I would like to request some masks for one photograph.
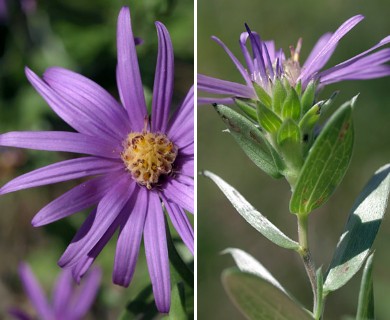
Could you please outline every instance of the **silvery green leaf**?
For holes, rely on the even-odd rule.
[[[386,210],[390,189],[390,163],[379,169],[369,181],[364,188],[358,197],[349,215],[348,220],[343,233],[338,243],[324,285],[324,292],[335,291],[347,283],[360,269],[369,254]]]
[[[223,249],[222,254],[230,253],[235,261],[238,268],[243,272],[251,273],[260,277],[272,284],[283,292],[288,295],[286,291],[282,286],[272,275],[262,264],[249,254],[244,251],[240,249],[234,248],[228,248],[224,250]]]
[[[215,108],[217,112],[229,129],[229,133],[233,136],[236,141],[249,158],[261,169],[268,174],[275,178],[279,178],[283,176],[280,173],[282,165],[282,161],[279,156],[263,135],[259,128],[252,122],[230,108],[222,105],[217,105]]]
[[[214,182],[218,186],[235,208],[240,215],[253,227],[271,241],[279,246],[284,248],[298,250],[299,248],[299,244],[288,237],[258,211],[235,189],[218,176],[206,170],[203,174]]]
[[[239,310],[244,314],[247,319],[254,320],[267,320],[271,319],[286,320],[313,320],[312,315],[283,292],[268,281],[250,273],[240,271],[236,268],[225,269],[222,275],[222,281],[227,292],[230,298]]]
[[[301,215],[307,215],[314,209],[326,202],[342,180],[349,165],[352,153],[353,141],[352,107],[355,101],[355,98],[339,108],[326,124],[311,148],[303,166],[291,198],[290,205],[290,212]]]
[[[359,295],[358,308],[356,318],[356,320],[371,320],[375,319],[374,304],[374,295],[372,274],[373,264],[373,260],[374,254],[372,253],[367,259],[363,272]]]

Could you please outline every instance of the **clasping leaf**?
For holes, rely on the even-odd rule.
[[[354,98],[340,107],[325,125],[323,129],[311,148],[303,166],[294,190],[290,203],[290,212],[297,214],[305,215],[326,202],[342,180],[349,165],[352,152],[353,142],[353,134],[352,107],[356,99]]]

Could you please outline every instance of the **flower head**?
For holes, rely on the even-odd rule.
[[[53,292],[53,300],[49,303],[41,287],[37,281],[30,267],[23,262],[19,267],[19,273],[24,289],[40,319],[45,320],[79,320],[83,318],[90,308],[95,298],[99,288],[101,277],[101,271],[97,268],[91,270],[79,286],[72,277],[70,270],[63,270],[58,277]],[[21,310],[15,308],[8,311],[17,319],[22,320],[34,319],[31,318]]]
[[[274,41],[263,41],[258,34],[252,31],[246,26],[247,32],[242,33],[240,37],[240,45],[246,64],[246,69],[225,45],[222,41],[215,37],[212,37],[227,53],[244,79],[245,85],[202,75],[198,75],[198,86],[200,90],[208,93],[224,95],[226,98],[200,98],[200,102],[207,103],[231,103],[235,97],[253,99],[257,100],[258,96],[254,87],[257,84],[269,94],[271,94],[273,86],[277,80],[286,81],[292,88],[300,84],[303,91],[311,81],[318,84],[318,89],[328,84],[348,80],[357,80],[377,78],[390,75],[390,66],[384,64],[390,60],[390,49],[384,49],[374,52],[377,49],[390,42],[390,36],[383,39],[373,47],[350,59],[328,69],[321,71],[332,55],[338,44],[339,40],[361,21],[365,18],[360,14],[347,20],[333,33],[326,33],[318,40],[305,62],[301,65],[299,60],[302,40],[298,40],[296,47],[290,47],[290,57],[286,56],[282,49],[276,50]],[[249,39],[252,50],[251,56],[246,44]]]
[[[74,72],[58,67],[48,68],[41,79],[29,69],[25,69],[27,78],[55,112],[77,132],[12,132],[0,135],[0,145],[43,150],[81,153],[89,156],[59,162],[23,175],[11,181],[0,189],[0,194],[90,176],[96,176],[75,187],[41,209],[33,219],[33,226],[41,226],[63,218],[86,208],[96,205],[58,262],[61,267],[70,267],[76,280],[81,278],[118,228],[119,232],[114,265],[113,282],[123,286],[128,286],[133,276],[141,242],[143,236],[147,261],[157,307],[160,312],[168,312],[170,307],[170,277],[163,204],[174,226],[188,248],[193,253],[193,231],[184,209],[193,213],[193,147],[194,143],[193,118],[193,89],[191,89],[177,111],[170,117],[170,109],[173,87],[174,60],[172,45],[168,31],[162,23],[156,22],[159,46],[154,85],[151,117],[148,116],[131,25],[129,8],[125,7],[119,13],[117,35],[118,64],[117,69],[117,84],[122,104],[118,103],[109,93],[92,81]]]

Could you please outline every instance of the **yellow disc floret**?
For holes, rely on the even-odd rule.
[[[145,186],[149,189],[152,189],[155,184],[157,184],[161,175],[166,175],[172,172],[172,165],[176,158],[177,154],[177,147],[168,139],[166,135],[159,133],[144,132],[133,132],[128,135],[124,145],[124,149],[121,155],[127,169],[131,174],[134,180],[141,185]]]

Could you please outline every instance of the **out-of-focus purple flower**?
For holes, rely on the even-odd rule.
[[[272,86],[276,79],[286,79],[293,88],[300,82],[303,90],[311,80],[318,82],[318,89],[328,84],[348,80],[357,80],[377,78],[390,75],[390,66],[384,64],[390,60],[390,48],[374,51],[390,42],[390,36],[386,37],[373,47],[352,58],[326,70],[321,71],[332,55],[338,44],[339,40],[364,18],[362,15],[356,15],[345,22],[333,33],[326,33],[318,40],[302,67],[299,62],[300,51],[303,41],[299,39],[295,48],[291,47],[291,57],[287,58],[282,49],[276,50],[274,41],[263,41],[257,33],[251,31],[246,24],[247,32],[242,33],[240,37],[240,45],[246,64],[246,69],[226,46],[223,42],[216,37],[212,37],[224,50],[229,56],[244,79],[246,84],[237,83],[211,77],[202,74],[198,75],[198,90],[213,94],[224,95],[224,98],[199,98],[200,103],[232,103],[234,97],[258,99],[252,82],[254,82],[271,94]],[[252,56],[246,45],[248,38],[251,44]]]
[[[8,12],[6,0],[0,0],[0,23],[5,22],[8,18]]]
[[[77,320],[82,319],[89,310],[94,301],[99,288],[101,277],[101,272],[99,268],[95,268],[90,271],[83,280],[81,284],[77,284],[73,278],[70,270],[63,270],[58,277],[52,293],[52,300],[50,303],[46,298],[44,292],[34,275],[30,267],[23,262],[19,267],[19,274],[25,291],[37,314],[41,320]],[[24,320],[30,320],[34,319],[19,309],[13,308],[8,311],[15,319]]]
[[[118,62],[117,71],[117,82],[122,106],[109,93],[92,81],[76,73],[57,67],[46,69],[42,79],[26,68],[27,77],[35,88],[59,116],[78,132],[12,132],[0,135],[0,145],[43,150],[82,153],[90,156],[59,162],[23,175],[11,181],[0,189],[0,194],[90,176],[94,177],[70,190],[40,210],[31,222],[35,226],[41,226],[63,218],[86,208],[96,205],[58,262],[61,267],[71,267],[75,278],[80,279],[118,228],[119,230],[113,273],[113,283],[128,287],[133,276],[141,242],[143,236],[147,261],[157,307],[160,312],[167,313],[170,307],[170,275],[163,205],[175,228],[191,252],[193,252],[193,230],[184,210],[193,212],[194,138],[193,105],[193,88],[189,91],[183,102],[170,118],[170,108],[173,89],[174,59],[171,40],[168,32],[163,24],[156,22],[159,46],[153,94],[151,122],[148,117],[131,25],[129,8],[125,7],[119,13],[117,35]]]

